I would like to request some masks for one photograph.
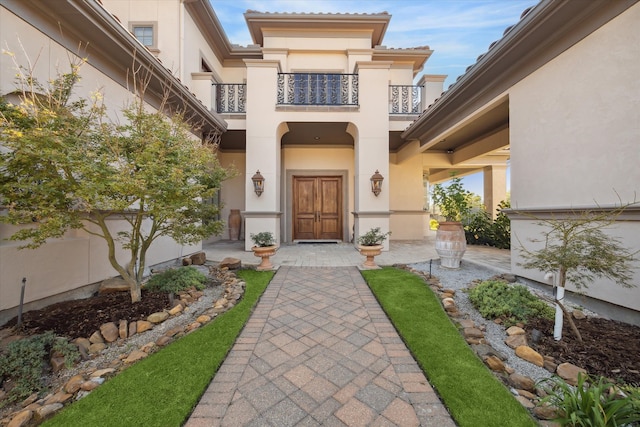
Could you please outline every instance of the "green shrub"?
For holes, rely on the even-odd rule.
[[[146,289],[152,292],[156,292],[177,293],[193,287],[199,290],[204,289],[204,286],[207,281],[207,277],[202,273],[193,267],[183,267],[175,269],[170,269],[152,276],[145,286]]]
[[[638,388],[627,386],[619,387],[605,378],[594,378],[580,374],[577,385],[573,387],[558,377],[551,378],[542,383],[547,395],[540,404],[550,404],[558,409],[558,416],[555,420],[564,426],[589,427],[630,426],[640,422],[640,392]]]
[[[491,220],[489,213],[482,209],[478,210],[467,217],[463,220],[467,244],[478,245],[485,245],[503,249],[510,249],[511,245],[511,236],[510,221],[507,215],[502,212],[503,209],[511,207],[509,201],[502,201],[498,207],[499,212],[494,221]]]
[[[0,378],[9,379],[15,384],[8,395],[8,402],[14,402],[25,398],[33,393],[42,391],[44,387],[42,380],[49,356],[53,352],[58,352],[64,356],[66,366],[71,367],[81,357],[76,347],[64,338],[56,337],[51,331],[40,335],[36,335],[13,342],[8,346],[6,353],[0,355]]]
[[[545,317],[551,319],[554,315],[554,310],[544,302],[535,296],[525,287],[521,285],[510,285],[504,281],[496,280],[488,280],[469,290],[469,298],[472,303],[484,318],[491,319],[502,318],[506,327],[511,326],[517,323],[526,323],[529,318],[538,317]]]

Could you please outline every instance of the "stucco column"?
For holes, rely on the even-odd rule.
[[[487,210],[490,214],[492,219],[496,219],[498,205],[500,202],[506,199],[506,165],[495,165],[491,166],[483,167],[484,193],[484,203]]]
[[[354,240],[357,244],[357,237],[375,227],[380,227],[382,232],[387,232],[389,228],[389,195],[390,182],[388,136],[389,132],[388,92],[389,76],[391,63],[383,62],[358,62],[359,86],[359,102],[360,108],[358,118],[355,124],[357,128],[357,135],[354,139],[355,143],[355,236]],[[381,192],[377,197],[371,190],[371,176],[377,171],[384,177]],[[384,250],[388,250],[389,246],[387,240]]]
[[[280,227],[281,205],[280,200],[281,188],[280,135],[278,131],[278,122],[275,111],[275,107],[277,92],[277,74],[279,70],[279,61],[251,60],[245,60],[247,71],[246,134],[245,210],[243,214],[245,221],[245,250],[249,250],[253,245],[250,234],[266,231],[272,232],[278,243],[281,243]],[[256,195],[251,177],[259,170],[264,179],[264,192],[260,195]]]

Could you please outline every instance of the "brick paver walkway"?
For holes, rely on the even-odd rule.
[[[270,284],[236,343],[187,422],[186,427],[211,426],[370,426],[456,426],[355,267],[281,267]]]

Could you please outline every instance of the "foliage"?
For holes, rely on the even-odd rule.
[[[121,111],[125,119],[118,123],[109,121],[101,92],[87,98],[79,98],[72,93],[80,78],[81,64],[72,64],[71,71],[57,76],[45,86],[33,78],[30,70],[21,69],[20,104],[0,103],[0,137],[5,150],[0,152],[0,198],[8,209],[0,221],[23,226],[9,238],[23,243],[23,248],[37,248],[52,238],[60,238],[70,229],[80,229],[106,240],[110,265],[130,284],[132,301],[139,301],[147,250],[159,236],[168,236],[181,244],[191,244],[222,231],[222,222],[214,220],[218,212],[217,206],[200,202],[213,196],[229,173],[220,166],[212,146],[195,140],[189,125],[181,114],[164,114],[170,109],[166,101],[156,110],[149,112],[144,103],[146,82],[136,81],[136,98]],[[115,232],[109,219],[120,219],[129,224],[126,230]],[[116,254],[121,246],[128,259],[118,261]]]
[[[154,275],[150,279],[144,287],[150,291],[157,292],[176,293],[194,287],[198,290],[203,290],[208,277],[194,267],[188,266],[175,269],[170,269]]]
[[[240,270],[237,277],[246,282],[246,289],[243,297],[234,308],[218,316],[211,322],[128,368],[80,400],[75,402],[44,422],[43,426],[99,426],[103,427],[140,426],[183,426],[228,354],[252,312],[255,305],[275,273]]]
[[[544,272],[559,272],[559,286],[564,287],[567,279],[579,289],[586,287],[597,278],[609,278],[624,287],[632,287],[632,263],[637,252],[632,252],[622,246],[620,240],[604,233],[603,229],[613,224],[616,218],[625,208],[637,203],[633,202],[619,207],[611,212],[591,210],[576,213],[572,216],[546,219],[535,218],[538,225],[546,228],[542,233],[544,240],[531,240],[537,242],[544,241],[545,247],[534,252],[523,247],[519,250],[525,262],[518,264],[527,269],[534,269]]]
[[[575,387],[568,384],[559,377],[553,377],[547,380],[544,389],[548,395],[540,403],[549,404],[559,409],[558,417],[554,420],[564,426],[587,427],[609,427],[629,425],[640,422],[640,394],[639,389],[630,387],[621,388],[603,377],[597,379],[579,373],[578,381]]]
[[[439,225],[439,222],[435,219],[431,218],[433,219],[430,219],[429,226],[430,230],[437,230]]]
[[[471,192],[465,190],[460,177],[454,177],[446,187],[440,184],[434,185],[432,192],[432,199],[435,205],[439,207],[441,214],[445,217],[447,221],[461,221],[470,212],[471,206]]]
[[[521,323],[526,323],[528,319],[535,317],[543,317],[552,319],[554,315],[553,308],[532,294],[525,286],[519,285],[510,285],[504,281],[496,280],[487,280],[472,288],[468,291],[469,299],[484,318],[491,319],[502,318],[506,327]]]
[[[533,427],[537,425],[527,411],[486,367],[469,346],[446,314],[438,297],[431,291],[422,278],[409,272],[393,268],[384,268],[380,270],[370,270],[361,272],[372,291],[422,369],[456,423],[459,427],[504,426]]]
[[[465,234],[467,243],[475,245],[487,245],[502,249],[510,249],[511,245],[511,232],[510,221],[508,217],[502,210],[510,207],[509,201],[502,201],[498,207],[499,212],[494,221],[492,221],[489,215],[483,207],[468,216],[464,223]]]
[[[57,337],[50,331],[43,334],[31,336],[11,343],[4,354],[0,354],[0,379],[10,379],[16,384],[7,395],[8,402],[13,402],[24,399],[33,393],[42,391],[44,387],[42,380],[48,357],[52,353],[59,352],[65,359],[65,364],[67,368],[71,367],[80,357],[77,347],[69,343],[66,339]]]
[[[383,244],[384,242],[391,233],[390,231],[386,232],[387,233],[382,233],[380,227],[376,227],[369,230],[369,231],[362,235],[358,237],[358,243],[363,246],[374,246]]]
[[[267,247],[275,245],[275,239],[272,232],[268,232],[260,232],[255,234],[251,232],[250,236],[255,246],[260,247]]]

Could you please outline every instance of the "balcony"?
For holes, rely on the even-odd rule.
[[[246,114],[246,84],[214,84],[215,96],[215,108],[217,113],[224,114]]]
[[[307,73],[278,73],[277,105],[304,106],[358,106],[358,74]]]
[[[394,85],[389,85],[389,114],[394,115],[399,115],[420,114],[424,108],[422,104],[422,94],[424,86]]]
[[[358,106],[358,74],[287,73],[279,73],[277,83],[277,104],[281,106]],[[422,98],[424,86],[396,85],[389,85],[389,115],[407,115],[420,114],[424,108]],[[222,114],[246,114],[246,84],[214,84],[215,108],[216,112]]]

